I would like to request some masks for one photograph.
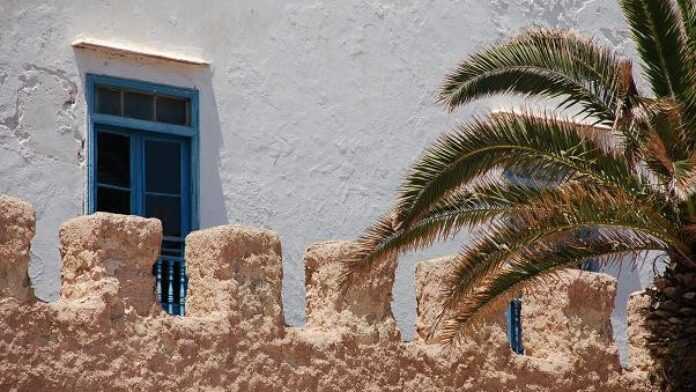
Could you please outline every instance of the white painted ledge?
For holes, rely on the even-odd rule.
[[[78,39],[72,43],[72,47],[79,49],[93,50],[122,56],[135,57],[142,57],[162,61],[182,64],[196,66],[209,66],[210,62],[202,59],[175,54],[148,50],[141,48],[128,47],[128,46],[111,42],[92,39]]]

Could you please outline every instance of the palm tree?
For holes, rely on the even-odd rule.
[[[455,257],[453,271],[446,281],[445,308],[432,333],[444,342],[456,341],[485,313],[502,308],[513,297],[542,282],[557,270],[592,260],[606,263],[636,261],[649,251],[659,251],[668,256],[668,268],[652,296],[652,343],[656,353],[664,359],[658,372],[677,390],[696,388],[696,307],[691,292],[696,290],[696,2],[692,0],[620,0],[640,58],[644,77],[652,88],[651,96],[638,90],[632,61],[597,43],[568,31],[533,29],[468,57],[445,79],[438,100],[450,110],[493,94],[546,99],[551,106],[545,111],[524,110],[496,113],[464,123],[439,138],[414,164],[401,185],[395,207],[360,237],[361,251],[349,266],[346,283],[359,271],[368,271],[387,257],[432,245],[435,241],[449,239],[462,229],[475,230],[476,237]],[[524,173],[538,181],[527,185],[507,180],[500,172]]]

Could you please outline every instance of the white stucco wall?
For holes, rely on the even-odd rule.
[[[84,143],[85,128],[84,73],[89,72],[198,88],[201,100],[201,226],[235,223],[271,228],[279,232],[283,240],[285,313],[289,324],[302,323],[304,300],[302,253],[307,245],[317,240],[354,238],[389,207],[403,172],[429,143],[459,120],[465,120],[472,112],[516,104],[494,99],[450,115],[433,103],[433,96],[445,72],[472,51],[532,24],[578,29],[630,54],[632,49],[616,0],[375,0],[345,1],[313,0],[164,1],[84,0],[57,1],[1,0],[0,11],[0,191],[31,200],[38,212],[38,231],[33,247],[31,275],[38,296],[49,301],[58,298],[60,264],[57,248],[57,225],[81,213],[85,194]],[[78,37],[89,37],[205,58],[213,63],[210,68],[196,68],[108,56],[73,49],[69,44]],[[415,260],[425,255],[404,257],[398,271],[394,309],[406,338],[412,335],[415,309],[413,278]],[[428,252],[428,256],[456,252],[461,242],[453,242]],[[624,269],[621,279],[634,288],[641,285],[637,273]]]

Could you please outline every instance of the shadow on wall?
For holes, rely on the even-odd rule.
[[[215,93],[212,82],[213,70],[211,66],[190,65],[140,56],[125,56],[95,50],[74,48],[75,58],[82,84],[82,101],[86,102],[85,75],[89,73],[170,85],[178,87],[192,88],[199,91],[199,208],[198,206],[200,229],[228,223],[228,216],[225,204],[220,173],[220,156],[224,147]],[[85,157],[89,141],[88,130],[85,129],[83,153]],[[87,165],[85,165],[85,178],[87,178]],[[86,201],[82,209],[86,212]]]

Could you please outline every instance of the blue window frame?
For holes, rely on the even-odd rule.
[[[160,258],[153,267],[156,294],[164,309],[171,314],[184,315],[187,280],[184,259],[184,238],[190,232],[198,228],[198,94],[196,90],[98,75],[87,74],[87,100],[89,112],[87,209],[89,213],[103,211],[160,218],[163,225],[163,240]]]
[[[508,341],[513,352],[523,355],[524,353],[524,349],[522,339],[522,315],[521,311],[522,305],[522,301],[518,298],[517,298],[510,301],[508,308],[506,311],[507,333]]]

